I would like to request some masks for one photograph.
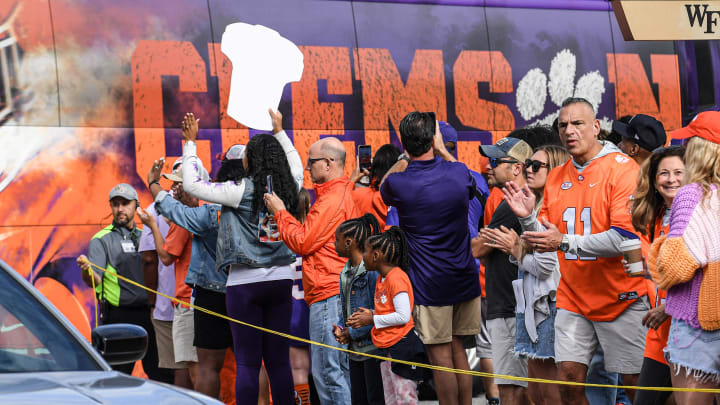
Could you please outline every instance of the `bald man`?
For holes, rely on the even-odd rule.
[[[309,171],[316,196],[316,201],[302,224],[286,210],[281,200],[274,195],[266,194],[265,201],[269,212],[275,215],[281,238],[290,249],[303,257],[303,286],[305,299],[310,307],[310,340],[341,348],[333,334],[333,323],[337,322],[341,309],[339,297],[339,280],[345,261],[338,256],[335,250],[335,229],[344,221],[361,216],[351,197],[353,185],[344,174],[346,152],[343,143],[336,138],[328,137],[314,143],[310,148],[305,170]],[[312,374],[322,404],[351,404],[348,357],[346,353],[321,347],[313,347],[311,354]]]

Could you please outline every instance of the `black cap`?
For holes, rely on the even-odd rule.
[[[627,124],[615,120],[612,125],[612,130],[618,133],[624,138],[631,140],[647,151],[651,151],[666,144],[667,138],[663,124],[652,116],[641,114],[637,114],[631,118]]]

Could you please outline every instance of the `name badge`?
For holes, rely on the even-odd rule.
[[[125,241],[121,241],[121,245],[124,253],[132,253],[136,252],[135,246],[134,246],[133,242],[128,240],[123,240]]]

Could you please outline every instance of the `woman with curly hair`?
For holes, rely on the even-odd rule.
[[[270,111],[274,134],[261,134],[253,136],[248,143],[242,161],[244,172],[234,169],[235,178],[223,172],[226,181],[218,183],[203,182],[199,177],[195,141],[198,132],[197,121],[192,114],[187,114],[183,123],[183,135],[186,140],[183,150],[183,180],[185,191],[201,199],[222,205],[217,250],[216,266],[218,271],[228,272],[226,299],[228,316],[247,323],[289,334],[292,309],[291,293],[296,256],[282,241],[273,241],[265,237],[261,220],[268,213],[262,201],[268,187],[267,178],[272,177],[273,191],[293,213],[298,208],[298,191],[301,186],[303,169],[300,157],[282,128],[281,113]],[[231,323],[237,369],[236,380],[236,403],[244,403],[250,398],[258,398],[258,377],[263,360],[272,389],[273,404],[294,404],[294,389],[289,357],[289,340],[235,323]]]
[[[673,370],[671,377],[673,386],[687,388],[711,388],[716,389],[720,387],[720,300],[720,206],[720,183],[720,112],[709,111],[701,113],[686,127],[672,133],[674,138],[689,138],[685,155],[685,169],[684,186],[678,190],[671,207],[669,233],[655,239],[648,258],[649,271],[659,288],[667,290],[666,311],[672,318],[665,356]],[[713,403],[713,394],[702,392],[676,392],[674,396],[679,405]]]
[[[683,160],[684,150],[683,146],[670,146],[655,151],[641,166],[638,185],[632,203],[632,224],[640,234],[644,252],[646,252],[655,239],[669,232],[670,211],[674,198],[682,184],[685,168]],[[643,325],[648,328],[643,362],[638,382],[638,386],[671,386],[670,370],[662,350],[667,342],[671,323],[669,317],[665,312],[666,291],[653,286],[655,291],[655,299],[651,301],[652,307],[643,319]],[[634,403],[664,405],[673,392],[637,390]],[[627,272],[629,268],[623,260]]]

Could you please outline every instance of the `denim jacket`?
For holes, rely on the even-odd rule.
[[[222,206],[220,218],[220,226],[217,244],[217,254],[216,267],[218,271],[226,271],[228,266],[234,264],[240,264],[251,267],[261,267],[268,268],[274,266],[290,265],[295,262],[296,256],[282,241],[268,242],[259,239],[259,214],[252,211],[252,206],[254,185],[249,178],[243,179],[244,189],[242,200],[237,208]]]
[[[199,207],[188,207],[170,196],[163,190],[156,197],[156,208],[159,213],[174,223],[190,232],[193,236],[192,243],[191,259],[185,283],[189,285],[195,285],[210,290],[225,293],[227,276],[224,272],[217,272],[215,268],[216,254],[216,247],[218,235],[218,212],[221,206],[214,204],[205,204]]]
[[[343,269],[340,276],[340,297],[342,305],[342,314],[339,320],[338,325],[345,327],[345,322],[349,316],[361,307],[373,310],[375,290],[378,274],[376,271],[367,271],[363,262],[353,271],[350,259],[348,260]],[[349,347],[350,350],[365,353],[371,352],[377,349],[372,342],[370,333],[373,325],[372,324],[356,329],[347,326],[351,341]],[[364,361],[367,357],[350,354],[350,359],[357,361]]]

